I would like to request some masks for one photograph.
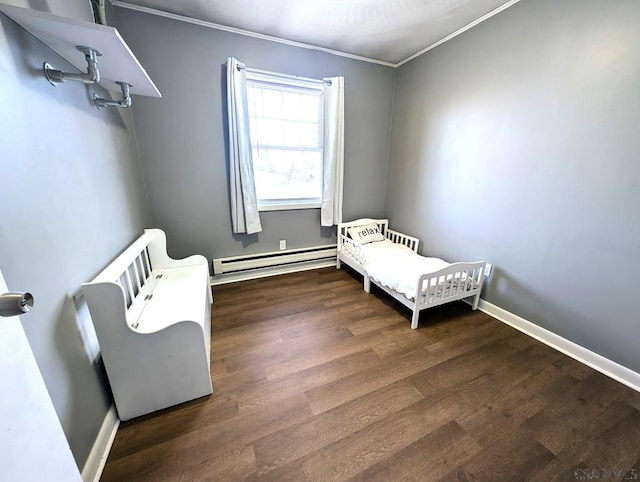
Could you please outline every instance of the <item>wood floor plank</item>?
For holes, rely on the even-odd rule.
[[[304,370],[272,380],[266,378],[245,384],[242,388],[236,388],[235,393],[239,413],[257,409],[261,406],[269,405],[278,401],[298,394],[302,394],[311,389],[338,380],[367,369],[374,363],[379,361],[377,355],[371,350],[366,350],[323,363]]]
[[[221,378],[214,386],[218,393],[230,392],[235,394],[239,401],[239,405],[245,409],[249,406],[259,404],[259,400],[264,400],[268,399],[272,401],[299,393],[340,379],[367,369],[379,362],[378,356],[370,349],[354,353],[284,376],[272,381],[267,379],[264,366],[251,366],[233,372]]]
[[[640,393],[632,390],[626,389],[624,393],[624,399],[626,403],[640,411]]]
[[[545,408],[545,403],[531,394],[518,393],[497,399],[462,416],[458,416],[456,420],[478,443],[484,446],[490,446],[494,441],[502,439],[513,433],[522,433],[524,437],[534,440],[533,435],[528,431],[521,429],[521,425],[529,418]]]
[[[425,347],[425,339],[423,333],[413,330],[407,335],[407,326],[408,320],[403,323],[394,325],[390,327],[382,328],[380,332],[382,336],[372,349],[383,359],[389,358],[391,359],[416,350],[423,351]]]
[[[461,382],[473,379],[488,371],[492,366],[503,363],[515,355],[517,351],[501,341],[497,340],[452,358],[440,362],[441,356],[430,356],[434,361],[433,366],[414,375],[409,378],[421,392],[428,396],[433,393],[439,393]]]
[[[342,379],[308,391],[307,398],[315,415],[382,388],[416,373],[424,370],[436,362],[429,358],[425,350],[419,349],[391,361],[384,360],[376,366],[348,377]]]
[[[196,444],[193,437],[188,437],[183,440],[175,439],[156,446],[152,449],[144,451],[146,456],[151,457],[145,465],[138,464],[134,458],[126,457],[112,462],[109,469],[100,480],[106,482],[132,480],[143,482],[151,482],[161,480],[170,481],[203,480],[212,481],[239,480],[243,477],[255,472],[255,459],[252,445],[239,446],[228,449],[213,450],[208,444]]]
[[[212,311],[211,365],[214,394],[121,424],[103,473],[102,481],[300,481],[325,480],[394,481],[458,480],[491,481],[514,480],[576,480],[576,471],[615,470],[616,477],[640,472],[640,394],[565,356],[460,301],[424,312],[418,330],[410,330],[410,311],[376,288],[371,295],[363,292],[361,276],[330,268],[217,286]]]
[[[589,377],[593,373],[593,369],[571,358],[565,356],[560,358],[554,362],[554,366],[558,367],[565,373],[577,379],[582,381]]]
[[[452,421],[431,433],[423,437],[391,457],[354,476],[351,480],[365,482],[386,482],[396,480],[411,481],[438,480],[457,468],[461,463],[469,459],[481,450],[481,446],[476,443],[456,422]]]
[[[446,336],[435,342],[426,344],[426,347],[429,353],[441,355],[441,359],[453,358],[458,355],[486,344],[499,339],[504,339],[505,335],[509,334],[510,330],[508,326],[497,327],[493,324],[487,323],[484,316],[476,316],[472,317],[466,316],[468,324],[456,323],[459,332],[450,332]]]
[[[357,352],[329,362],[299,372],[299,376],[303,381],[305,391],[328,384],[366,370],[373,366],[378,364],[380,360],[373,350],[368,349],[361,352]]]
[[[296,461],[264,473],[259,473],[256,471],[244,479],[243,482],[253,482],[257,481],[262,482],[298,482],[308,480],[306,475],[302,467],[302,461]]]
[[[252,442],[257,439],[276,431],[312,418],[312,414],[304,395],[296,395],[289,398],[279,400],[268,407],[261,407],[251,412],[247,411],[236,417],[230,418],[213,426],[203,435],[210,442],[212,447],[228,447]]]
[[[449,423],[457,413],[458,408],[447,398],[432,400],[422,400],[373,424],[326,447],[309,458],[302,464],[307,477],[311,479],[339,481],[348,479],[389,458],[428,434]]]
[[[616,402],[605,409],[597,419],[570,417],[570,426],[582,422],[582,427],[578,430],[567,431],[567,422],[562,422],[557,425],[572,436],[566,437],[566,442],[555,458],[531,477],[531,481],[547,481],[555,477],[561,480],[577,480],[574,476],[577,470],[608,468],[625,469],[637,467],[637,463],[629,463],[629,459],[638,454],[633,448],[630,457],[622,461],[617,458],[617,452],[613,457],[606,455],[606,460],[600,457],[601,450],[599,446],[602,440],[611,445],[612,439],[616,437],[617,433],[607,433],[614,427],[618,427],[621,422],[634,421],[640,414],[632,407],[622,402]],[[629,428],[625,426],[622,433]]]
[[[283,340],[279,331],[271,329],[265,330],[262,333],[257,330],[246,330],[229,330],[224,336],[216,337],[212,345],[214,349],[214,360],[223,358],[226,356],[237,353],[238,346],[242,346],[247,350],[257,347],[263,348],[266,345],[280,344]]]
[[[223,370],[218,369],[219,374],[215,378],[213,369],[211,374],[213,382],[214,397],[230,394],[234,396],[254,386],[262,381],[266,380],[266,374],[263,366],[257,365],[251,365],[244,368],[240,368],[232,372],[228,372],[224,366],[224,360],[217,360],[215,365],[223,365]]]
[[[251,365],[265,366],[265,372],[268,378],[273,379],[299,370],[309,366],[311,362],[304,362],[290,369],[285,368],[284,365],[292,360],[304,358],[306,354],[312,351],[322,353],[333,348],[339,341],[347,338],[352,339],[342,343],[351,347],[352,352],[368,348],[368,344],[362,342],[362,338],[355,339],[351,333],[345,329],[334,330],[325,328],[314,333],[294,339],[284,340],[280,343],[260,345],[248,348],[239,353],[231,354],[225,357],[225,367],[230,373]]]
[[[227,395],[216,397],[212,401],[208,396],[181,405],[179,410],[169,408],[159,413],[137,418],[128,422],[123,422],[122,428],[116,435],[116,439],[110,454],[110,460],[116,460],[133,452],[137,452],[188,433],[195,432],[218,422],[234,418],[240,413],[236,397]]]
[[[555,457],[536,441],[520,431],[513,430],[504,433],[502,437],[495,439],[492,443],[483,445],[483,449],[468,460],[461,463],[460,468],[444,478],[446,480],[460,479],[460,474],[465,474],[466,480],[494,481],[527,480],[542,467]]]
[[[559,398],[557,403],[547,404],[544,411],[538,412],[523,423],[522,427],[532,433],[538,442],[544,446],[557,456],[571,440],[577,437],[587,438],[591,435],[598,435],[598,432],[602,432],[602,418],[609,406],[601,404],[572,403]],[[618,406],[613,413],[618,414],[624,413]]]
[[[180,480],[186,482],[212,482],[216,481],[225,482],[231,480],[240,480],[255,472],[255,456],[252,445],[245,445],[221,453],[218,451],[211,451],[211,455],[202,461],[195,467],[181,467]],[[197,476],[191,475],[195,472]]]
[[[311,420],[271,434],[256,441],[254,445],[258,462],[258,473],[264,473],[297,460],[374,423],[424,398],[412,385],[405,382],[399,382],[395,384],[361,398],[339,406],[316,417]]]
[[[403,324],[407,321],[402,316],[386,313],[378,313],[360,320],[351,321],[346,324],[347,327],[355,336],[375,331],[395,325]]]
[[[229,418],[217,423],[162,442],[151,444],[147,447],[129,454],[111,462],[103,480],[176,480],[176,473],[171,462],[179,462],[178,468],[186,466],[197,475],[201,473],[200,466],[207,463],[212,455],[228,453],[233,459],[239,447],[250,445],[253,454],[252,441],[288,426],[297,424],[312,417],[303,395],[281,401],[269,410],[260,410]],[[168,473],[160,471],[165,463],[172,468]],[[254,458],[253,468],[246,475],[256,470]],[[125,473],[130,473],[131,479],[123,477]]]
[[[277,364],[273,364],[267,368],[267,378],[271,380],[310,368],[317,365],[325,363],[371,348],[374,344],[378,334],[364,334],[366,335],[344,337],[334,340],[330,343],[324,343],[316,341],[310,342],[306,344],[301,348],[299,339],[291,343],[297,348],[291,351],[291,354],[285,357]]]

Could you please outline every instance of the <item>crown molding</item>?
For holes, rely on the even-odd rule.
[[[335,50],[267,35],[227,26],[167,12],[156,9],[136,5],[120,0],[111,0],[114,6],[137,11],[196,25],[246,36],[296,47],[319,51],[356,60],[392,67],[396,67],[396,64],[380,60],[357,55]]]
[[[461,34],[521,1],[522,0],[510,0],[479,18],[441,39],[435,42],[406,58],[396,63],[384,61],[340,51],[268,35],[258,33],[201,20],[148,7],[132,4],[122,0],[109,0],[113,6],[145,13],[196,25],[246,36],[296,47],[319,51],[343,57],[390,67],[397,68]]]
[[[438,41],[428,46],[394,65],[396,68],[422,55],[432,49],[448,41],[474,27],[484,21],[492,17],[522,0],[511,0],[500,6],[481,17],[473,21]]]

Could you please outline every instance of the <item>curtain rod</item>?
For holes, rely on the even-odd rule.
[[[286,74],[264,70],[245,67],[247,66],[238,65],[236,69],[240,70],[244,69],[246,72],[250,72],[259,74],[263,74],[293,80],[297,80],[315,83],[324,83],[328,85],[332,85],[331,80],[327,79],[316,79]]]

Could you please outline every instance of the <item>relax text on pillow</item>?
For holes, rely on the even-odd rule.
[[[370,224],[354,227],[348,229],[348,233],[355,242],[361,244],[365,244],[373,242],[385,240],[385,236],[381,233],[378,225],[374,223]]]

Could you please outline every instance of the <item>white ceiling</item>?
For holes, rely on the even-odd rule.
[[[125,0],[113,2],[117,5],[130,4],[149,8],[194,19],[333,50],[393,64],[397,64],[471,24],[497,9],[501,10],[518,0],[493,0],[181,0]]]

